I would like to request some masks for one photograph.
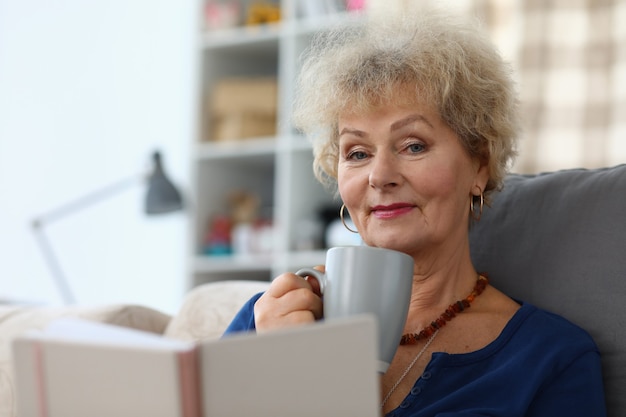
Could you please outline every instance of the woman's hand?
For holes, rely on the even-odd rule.
[[[271,330],[312,322],[323,317],[323,309],[319,285],[315,279],[306,280],[294,273],[284,273],[273,280],[269,288],[255,304],[254,309],[256,331],[259,333]],[[316,267],[322,271],[323,268]]]

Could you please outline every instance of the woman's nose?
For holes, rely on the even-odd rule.
[[[369,183],[371,187],[381,189],[394,187],[400,184],[402,177],[400,173],[398,161],[391,152],[378,152],[373,159],[370,165],[371,170],[369,174]]]

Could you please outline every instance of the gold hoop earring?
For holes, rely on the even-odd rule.
[[[474,207],[475,205],[475,197],[479,197],[477,196],[471,195],[470,198],[470,211],[472,219],[477,222],[481,219],[483,213],[484,199],[484,195],[481,189],[480,192],[480,202],[478,214],[476,214],[476,211]]]
[[[345,204],[342,204],[341,208],[340,209],[340,218],[343,225],[348,231],[358,234],[359,232],[350,228],[346,223],[344,217]]]

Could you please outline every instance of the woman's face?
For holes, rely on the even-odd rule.
[[[338,186],[340,194],[362,238],[367,245],[396,249],[413,255],[445,246],[456,247],[467,235],[470,198],[472,194],[478,195],[485,187],[488,177],[487,168],[472,160],[462,146],[457,136],[441,119],[437,111],[429,105],[418,104],[379,107],[362,114],[345,113],[338,120],[339,138]]]

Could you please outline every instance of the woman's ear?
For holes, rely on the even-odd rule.
[[[480,164],[477,170],[472,188],[472,194],[476,196],[480,196],[485,191],[489,178],[489,168],[487,164]]]

